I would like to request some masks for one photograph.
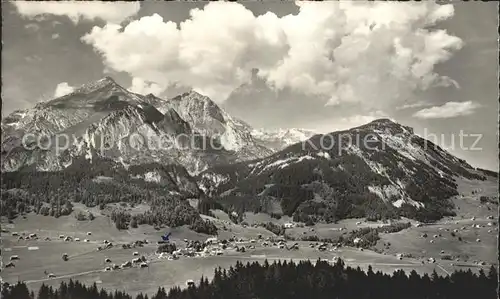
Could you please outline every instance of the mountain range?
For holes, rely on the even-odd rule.
[[[148,200],[167,190],[175,193],[188,189],[183,198],[211,198],[222,204],[227,210],[264,212],[273,214],[293,216],[296,221],[311,222],[323,221],[330,222],[352,217],[369,217],[375,219],[403,216],[425,220],[434,220],[453,213],[453,205],[448,199],[457,194],[456,178],[484,180],[492,174],[474,168],[432,143],[414,134],[413,129],[384,118],[352,129],[323,134],[301,129],[284,129],[266,130],[254,128],[244,121],[232,116],[209,98],[194,91],[187,92],[165,101],[151,94],[141,95],[126,90],[109,77],[87,84],[60,98],[38,104],[34,108],[13,112],[1,121],[2,155],[1,168],[3,173],[49,173],[59,178],[58,172],[81,178],[81,172],[89,168],[90,178],[75,180],[83,193],[88,184],[99,189],[94,177],[103,177],[106,171],[97,165],[102,164],[113,170],[106,176],[119,178],[120,186],[127,188],[137,183],[126,175],[134,172],[133,180],[140,179],[149,184],[161,184],[157,195],[147,195]],[[2,185],[3,189],[24,188],[11,177],[9,185]],[[132,193],[143,199],[141,186]],[[161,200],[155,200],[156,206],[161,205]]]
[[[38,104],[32,109],[14,112],[2,120],[2,170],[11,171],[30,166],[38,170],[60,170],[70,165],[75,157],[84,156],[90,159],[98,155],[120,162],[124,165],[158,162],[164,164],[180,162],[190,173],[195,174],[211,166],[264,157],[290,143],[289,139],[282,145],[265,146],[269,139],[260,140],[253,135],[254,129],[244,122],[229,115],[207,97],[193,91],[182,94],[167,101],[158,98],[151,94],[141,95],[130,92],[116,83],[112,78],[106,77],[98,81],[87,84],[64,96],[50,101]],[[61,145],[56,153],[56,141]],[[23,136],[28,146],[23,146]]]

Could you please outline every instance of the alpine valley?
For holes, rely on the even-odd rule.
[[[38,104],[34,108],[12,113],[2,120],[1,200],[2,244],[12,255],[1,277],[11,284],[21,279],[34,291],[43,284],[54,287],[74,277],[89,285],[97,283],[107,290],[154,295],[159,286],[176,287],[202,276],[211,277],[215,266],[227,268],[243,259],[258,262],[288,259],[292,261],[326,259],[337,263],[340,257],[350,265],[390,273],[403,267],[422,273],[446,274],[460,267],[476,270],[495,264],[496,224],[493,214],[498,207],[497,173],[476,168],[415,134],[411,128],[387,119],[379,119],[352,129],[322,134],[299,128],[268,129],[256,128],[228,113],[208,97],[192,91],[167,99],[133,93],[117,84],[112,78],[106,78],[87,84],[62,97]],[[238,92],[248,92],[243,86],[232,95],[238,100]]]
[[[404,4],[375,1],[123,1],[64,1],[2,1],[2,115],[0,121],[0,299],[425,299],[498,298],[499,188],[494,145],[494,97],[497,93],[495,61],[498,47],[495,7],[486,3],[450,4],[438,0]]]

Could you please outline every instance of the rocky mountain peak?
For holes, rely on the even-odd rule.
[[[97,154],[103,157],[134,164],[146,162],[171,163],[176,161],[194,173],[198,172],[217,163],[251,159],[268,155],[271,151],[256,141],[251,134],[251,127],[228,114],[209,98],[193,90],[169,100],[159,98],[152,94],[142,95],[131,92],[122,87],[112,78],[108,76],[99,80],[83,85],[69,94],[46,103],[36,108],[14,113],[2,120],[3,152],[9,152],[15,148],[20,148],[10,156],[7,163],[1,163],[4,170],[11,171],[26,164],[34,165],[36,169],[61,169],[71,164],[72,159],[82,156],[95,158],[98,146],[87,141],[109,136],[116,139],[116,144],[121,146]],[[50,152],[38,151],[27,151],[19,147],[22,136],[27,133],[43,134],[49,136],[61,133],[72,135],[79,143],[84,142],[84,146],[71,147],[68,151],[69,158],[62,161],[61,157]],[[162,151],[153,147],[151,149],[135,150],[135,144],[140,145],[140,141],[127,142],[127,138],[133,134],[143,136],[154,144],[160,144],[164,136],[171,136],[165,139],[170,142],[173,137],[182,137],[183,151],[176,148]],[[222,149],[210,148],[200,150],[190,145],[205,144],[207,140],[213,140],[217,144],[223,145]]]
[[[106,76],[100,79],[83,85],[77,88],[71,93],[68,95],[64,96],[64,97],[77,93],[88,93],[107,87],[114,87],[118,89],[123,89],[124,91],[124,88],[117,83],[113,78],[109,76]]]
[[[268,130],[264,129],[254,129],[252,132],[252,136],[257,139],[261,141],[263,145],[275,151],[281,150],[288,146],[304,141],[311,137],[315,135],[316,133],[310,130],[295,128],[284,129],[280,128],[281,129],[272,129]]]
[[[225,123],[225,119],[221,110],[219,106],[208,97],[201,94],[193,90],[182,94],[174,98],[169,101],[179,114],[185,119],[191,119],[199,121],[210,119],[210,120],[214,119],[221,123]]]
[[[174,109],[183,119],[190,123],[193,128],[201,132],[208,132],[211,134],[218,134],[224,131],[224,126],[226,123],[226,119],[224,116],[224,112],[209,98],[193,90],[184,93],[169,100],[168,101],[169,106]]]

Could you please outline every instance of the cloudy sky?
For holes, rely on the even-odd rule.
[[[172,96],[180,88],[192,88],[208,96],[234,114],[257,127],[301,127],[325,132],[352,127],[382,117],[387,117],[414,128],[419,135],[435,134],[439,143],[475,166],[498,170],[497,122],[498,106],[498,70],[497,3],[457,3],[453,5],[438,5],[434,3],[404,3],[322,2],[297,4],[290,2],[201,3],[189,2],[56,3],[19,1],[10,3],[2,2],[3,27],[2,76],[2,117],[17,109],[31,108],[35,103],[70,93],[73,88],[108,75],[130,90],[141,93],[152,93],[164,97]],[[460,131],[470,136],[460,138]],[[476,144],[476,133],[482,136]]]

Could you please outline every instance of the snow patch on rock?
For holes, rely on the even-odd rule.
[[[331,160],[331,157],[329,153],[325,152],[318,152],[316,155],[320,157],[322,157],[328,160]]]
[[[389,199],[396,197],[401,197],[402,193],[400,189],[395,186],[391,185],[385,185],[383,186],[368,186],[368,190],[372,193],[376,194],[377,196],[385,202],[389,201]]]
[[[159,173],[155,171],[151,171],[144,174],[144,180],[147,182],[151,182],[158,183],[160,182],[162,178],[160,174]]]
[[[314,160],[315,158],[309,155],[305,155],[307,156],[295,157],[290,157],[285,159],[281,159],[267,165],[259,172],[261,173],[267,170],[267,169],[271,169],[275,167],[282,169],[287,167],[293,163],[298,163],[305,160]]]

